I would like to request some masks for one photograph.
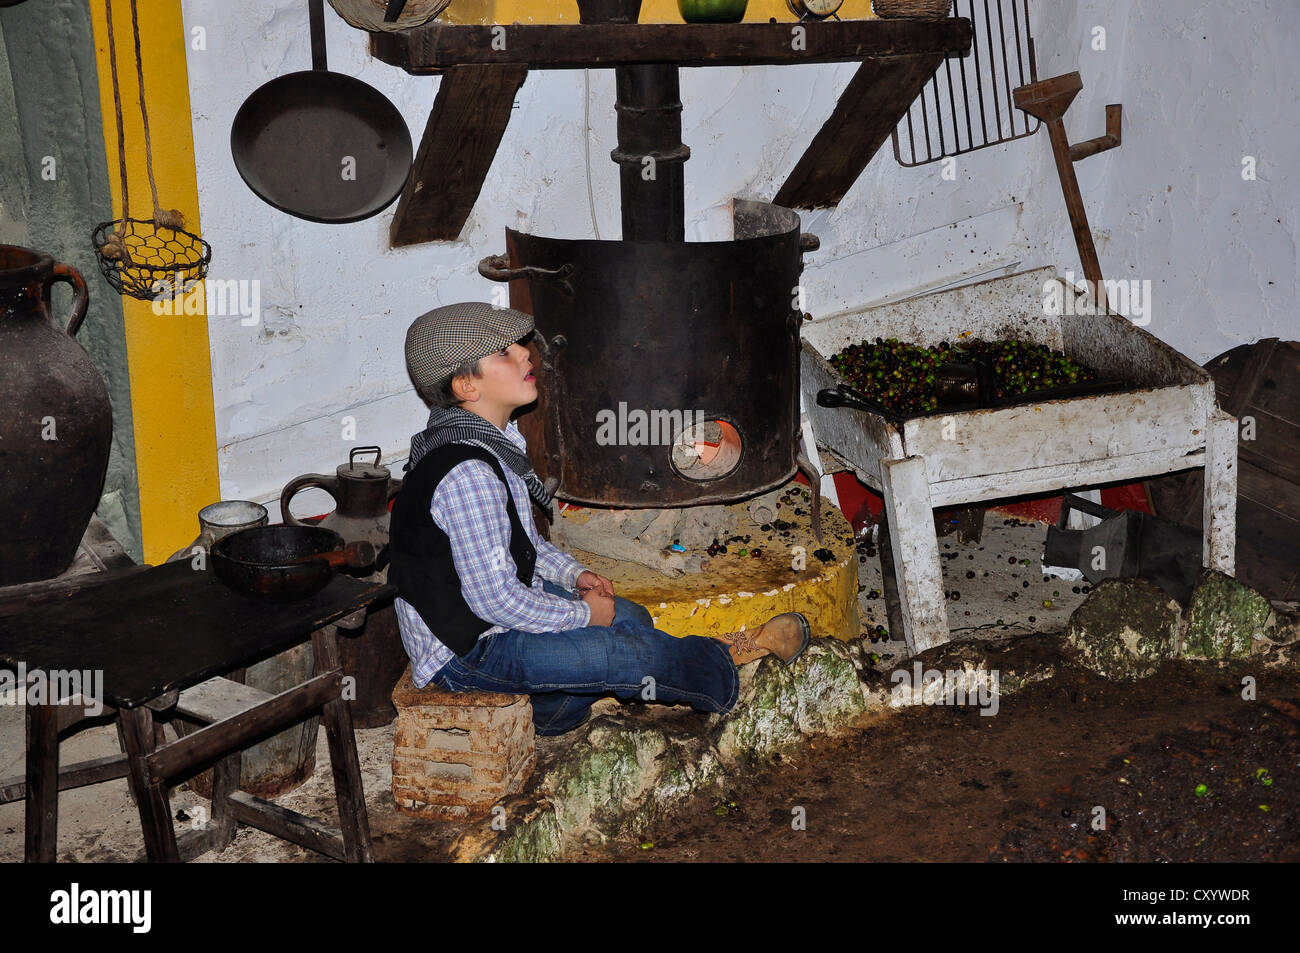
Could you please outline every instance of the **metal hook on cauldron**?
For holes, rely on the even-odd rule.
[[[561,291],[568,296],[573,296],[573,286],[569,280],[576,270],[572,263],[567,263],[557,269],[547,269],[535,266],[510,267],[508,259],[505,255],[493,255],[482,258],[477,269],[481,275],[489,280],[501,282],[506,282],[520,278],[554,281]]]

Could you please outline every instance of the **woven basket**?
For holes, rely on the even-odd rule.
[[[953,0],[871,0],[871,8],[878,18],[913,18],[938,19],[947,17]]]
[[[92,239],[103,276],[118,293],[142,300],[157,300],[187,293],[206,276],[212,253],[210,245],[200,237],[170,223],[160,224],[152,220],[127,219],[100,223],[93,232]]]
[[[450,4],[451,0],[408,0],[403,11],[394,23],[385,22],[384,16],[388,0],[329,0],[331,5],[341,18],[354,27],[371,32],[388,32],[404,30],[421,25],[434,18]]]

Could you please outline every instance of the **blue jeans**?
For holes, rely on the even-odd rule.
[[[611,694],[623,700],[652,700],[673,704],[687,704],[699,711],[726,713],[736,704],[739,692],[738,672],[723,642],[699,636],[677,638],[654,628],[650,612],[634,602],[615,596],[615,614],[611,626],[593,626],[552,633],[529,633],[511,630],[480,638],[468,654],[452,658],[432,679],[449,692],[471,690],[531,695],[535,731],[540,735],[557,735],[582,725],[596,699]],[[549,593],[576,600],[578,596],[548,582],[543,585]]]

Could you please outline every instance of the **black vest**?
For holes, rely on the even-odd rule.
[[[431,498],[439,483],[455,465],[476,458],[490,464],[505,487],[507,513],[511,529],[509,551],[514,560],[520,582],[531,587],[537,556],[519,517],[501,465],[492,452],[472,445],[451,443],[428,452],[406,476],[392,510],[389,541],[390,563],[388,581],[397,587],[400,597],[414,607],[436,638],[458,655],[465,655],[474,647],[480,634],[494,625],[477,617],[465,601],[455,568],[448,535],[433,521],[430,511]]]

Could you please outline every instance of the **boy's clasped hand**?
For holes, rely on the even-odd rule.
[[[615,610],[614,599],[614,588],[610,579],[586,569],[576,579],[576,590],[589,607],[591,614],[590,624],[604,626],[612,624]]]

